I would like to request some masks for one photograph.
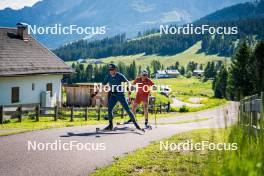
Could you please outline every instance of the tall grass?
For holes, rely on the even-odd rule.
[[[237,143],[238,149],[235,151],[215,151],[210,155],[208,164],[210,163],[204,175],[213,175],[218,176],[223,175],[232,176],[230,175],[245,176],[259,176],[264,175],[264,142],[263,133],[257,133],[256,130],[251,129],[243,127],[237,125],[233,126],[229,135],[228,140],[229,143]]]

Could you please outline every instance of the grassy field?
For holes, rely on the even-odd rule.
[[[192,78],[178,77],[180,78],[168,79],[160,79],[154,80],[155,84],[158,85],[167,85],[171,88],[170,97],[174,97],[184,102],[191,103],[190,99],[193,98],[198,98],[201,100],[197,103],[203,104],[203,106],[197,107],[184,107],[183,113],[184,112],[194,112],[207,109],[225,104],[228,102],[224,99],[218,99],[213,97],[212,82],[212,81],[203,82],[202,80],[196,78]],[[172,108],[173,111],[175,111],[179,112],[181,108]]]
[[[244,129],[240,126],[235,126],[225,129],[207,129],[195,130],[191,132],[182,133],[161,141],[166,144],[178,143],[192,140],[192,144],[200,143],[203,141],[208,141],[215,144],[221,143],[227,146],[238,146],[236,147],[226,147],[227,150],[208,150],[208,147],[203,150],[165,150],[164,148],[160,149],[161,147],[160,141],[153,143],[146,147],[130,153],[123,157],[114,157],[115,161],[109,166],[99,169],[92,174],[92,176],[120,175],[133,176],[139,175],[144,176],[169,175],[174,176],[178,175],[191,176],[232,176],[236,175],[243,176],[259,176],[264,175],[264,144],[263,135],[257,137],[248,133],[248,130]]]
[[[191,61],[198,62],[196,63],[203,64],[207,64],[207,62],[220,60],[225,61],[228,63],[230,62],[230,58],[222,57],[220,57],[216,55],[207,55],[204,53],[200,53],[198,52],[201,47],[201,42],[197,42],[197,43],[188,49],[181,53],[175,55],[169,56],[149,55],[139,54],[135,55],[123,56],[116,56],[99,59],[105,63],[110,63],[112,60],[114,63],[123,62],[126,64],[130,64],[134,61],[135,61],[137,65],[141,65],[144,68],[150,65],[151,61],[154,60],[158,60],[165,66],[169,66],[174,64],[177,60],[181,65],[186,67],[187,64]],[[66,62],[70,65],[74,62]]]
[[[206,82],[201,81],[201,80],[194,77],[190,78],[180,77],[179,78],[165,79],[158,79],[154,80],[155,84],[160,85],[169,85],[172,91],[171,91],[170,95],[181,96],[187,95],[190,96],[202,96],[211,97],[213,96],[212,83],[210,80]]]

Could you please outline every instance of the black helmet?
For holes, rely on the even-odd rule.
[[[111,63],[112,64],[108,64],[108,68],[109,70],[112,69],[117,69],[117,66],[115,64]]]

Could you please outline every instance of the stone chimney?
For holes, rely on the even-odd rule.
[[[22,40],[27,41],[29,40],[28,29],[28,24],[24,23],[20,23],[22,22],[16,24],[17,26],[17,34]]]

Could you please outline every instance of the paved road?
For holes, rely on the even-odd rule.
[[[148,145],[151,141],[160,140],[181,132],[201,128],[216,128],[235,123],[236,119],[235,107],[236,107],[235,103],[231,103],[228,107],[221,107],[191,114],[163,119],[159,119],[157,123],[166,123],[166,125],[158,125],[158,127],[148,131],[143,135],[139,133],[125,129],[121,129],[111,133],[103,134],[96,134],[95,131],[96,126],[87,126],[71,127],[56,129],[51,129],[24,133],[10,136],[0,137],[0,176],[22,176],[39,175],[48,176],[71,175],[75,176],[80,175],[87,175],[99,167],[106,166],[112,162],[114,156],[120,156],[126,153]],[[92,145],[94,150],[90,151],[85,150],[79,151],[75,148],[71,151],[39,151],[28,150],[28,141],[32,142],[36,141],[41,148],[41,143],[52,143],[56,142],[63,144],[68,143],[71,141],[79,142],[83,144],[87,143]],[[210,118],[209,120],[192,123],[180,124],[168,124],[175,122],[185,120],[198,119],[201,118]],[[100,147],[96,147],[96,144],[101,145],[106,148],[103,151],[95,149],[101,149]],[[228,122],[225,123],[224,116],[228,116]],[[226,113],[226,109],[228,109],[228,114]]]

